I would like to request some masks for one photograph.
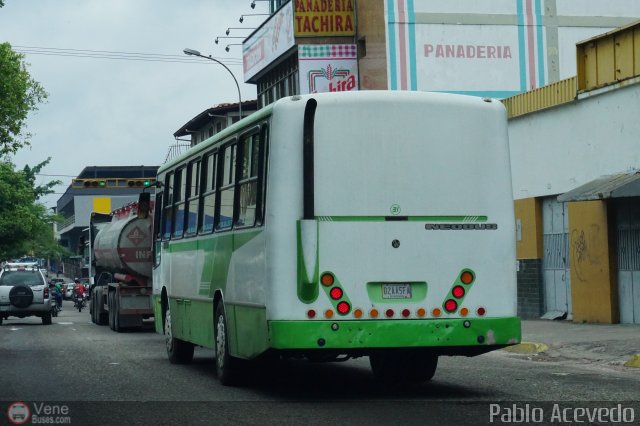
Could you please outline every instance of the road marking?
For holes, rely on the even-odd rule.
[[[56,322],[57,324],[64,325],[72,325],[75,323],[71,322]]]

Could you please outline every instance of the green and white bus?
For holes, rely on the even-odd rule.
[[[329,361],[368,355],[374,376],[389,381],[425,381],[434,376],[439,355],[473,356],[520,342],[521,328],[516,313],[515,229],[505,109],[499,101],[466,96],[420,92],[363,91],[295,96],[281,99],[197,145],[157,171],[162,187],[156,195],[153,287],[156,331],[165,335],[169,361],[176,363],[190,362],[195,345],[215,349],[217,377],[224,384],[233,383],[243,365],[238,359],[250,360],[271,354]]]

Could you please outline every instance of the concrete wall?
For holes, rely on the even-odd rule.
[[[548,196],[566,192],[603,175],[618,173],[633,169],[640,168],[640,151],[638,147],[638,137],[640,130],[640,82],[598,95],[591,94],[577,101],[512,119],[509,123],[509,131],[514,199]]]

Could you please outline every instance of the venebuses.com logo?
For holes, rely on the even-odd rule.
[[[7,417],[10,424],[21,425],[29,423],[32,424],[71,424],[71,419],[69,406],[65,404],[53,404],[41,402],[33,403],[31,408],[27,403],[20,401],[16,401],[9,405],[7,411]]]

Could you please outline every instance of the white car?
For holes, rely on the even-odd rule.
[[[42,323],[46,325],[51,324],[51,310],[55,300],[51,295],[45,278],[41,271],[38,267],[8,264],[0,271],[0,326],[3,320],[9,317],[15,317],[22,318],[30,316],[37,316],[42,318]]]

